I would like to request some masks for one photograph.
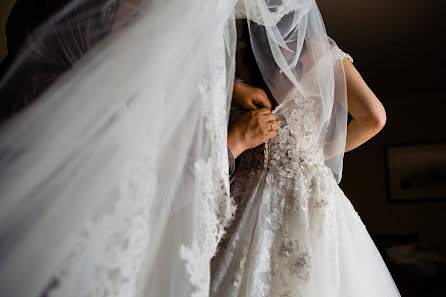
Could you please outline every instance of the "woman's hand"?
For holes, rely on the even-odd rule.
[[[235,122],[229,127],[227,144],[235,159],[244,151],[253,148],[274,137],[277,129],[279,125],[274,114],[266,108],[250,111],[244,114]]]
[[[265,108],[271,110],[272,108],[272,104],[268,97],[263,89],[247,84],[243,82],[239,81],[234,84],[233,95],[233,99],[240,105],[245,108],[249,110],[253,110],[261,108]]]

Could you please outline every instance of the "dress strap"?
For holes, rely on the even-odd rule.
[[[335,49],[335,60],[342,60],[346,58],[348,58],[349,59],[352,64],[354,60],[353,59],[348,53],[346,53],[340,49],[340,48],[336,46]]]

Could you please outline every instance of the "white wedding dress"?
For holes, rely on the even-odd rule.
[[[294,297],[387,297],[400,296],[381,257],[360,218],[338,185],[331,170],[324,164],[323,142],[319,141],[317,127],[321,108],[317,96],[301,97],[297,91],[292,91],[274,111],[280,125],[276,136],[266,144],[246,152],[240,156],[239,165],[231,179],[231,193],[238,207],[235,220],[225,237],[213,262],[213,276],[210,296],[241,297],[255,296]],[[351,58],[335,47],[333,51],[335,59]]]

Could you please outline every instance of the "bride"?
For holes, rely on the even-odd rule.
[[[269,19],[274,21],[276,28],[271,29],[265,18],[251,12],[262,7],[236,4],[239,17],[247,18],[247,23],[240,28],[241,36],[239,51],[246,51],[240,62],[254,61],[237,72],[239,77],[245,74],[246,80],[266,87],[277,104],[274,110],[279,126],[274,137],[264,145],[243,153],[239,158],[238,168],[231,177],[231,194],[238,207],[235,219],[219,246],[219,250],[213,261],[213,275],[210,291],[210,296],[300,296],[304,297],[331,296],[400,296],[398,291],[379,253],[355,210],[337,184],[340,178],[340,164],[333,164],[333,158],[342,159],[342,147],[347,151],[352,150],[374,136],[384,126],[385,114],[383,107],[353,66],[353,59],[342,51],[328,38],[328,51],[317,53],[316,48],[322,47],[320,39],[313,39],[308,30],[302,35],[301,28],[320,20],[315,4],[297,18],[298,12],[293,13],[280,6],[277,10],[285,9],[276,17],[272,12]],[[324,98],[324,88],[331,78],[334,89],[333,113],[327,117],[324,104],[331,104],[330,98]],[[353,117],[345,136],[343,129],[346,109]],[[260,72],[262,76],[246,73],[247,67]],[[240,107],[232,106],[233,117],[240,113]],[[280,49],[273,48],[279,37],[282,44]],[[281,60],[289,62],[285,68],[280,65]],[[284,75],[288,69],[291,78]],[[334,121],[341,121],[332,127]]]
[[[338,187],[345,144],[347,111],[345,77],[335,44],[328,38],[314,0],[188,0],[71,0],[64,4],[50,2],[26,10],[32,15],[40,9],[57,6],[48,19],[32,21],[38,29],[21,28],[29,35],[20,37],[20,50],[14,53],[0,79],[0,99],[10,102],[14,112],[35,96],[39,97],[34,103],[4,123],[0,130],[0,289],[1,296],[157,296],[161,297],[222,295],[331,296],[367,295],[396,296],[397,292],[387,271],[359,219]],[[236,209],[229,194],[227,143],[228,112],[234,83],[236,38],[235,17],[248,18],[251,44],[267,92],[279,103],[274,112],[280,125],[276,137],[266,144],[263,159],[260,169],[245,174],[248,181],[241,181],[247,206],[229,246],[220,250],[224,256],[211,281],[210,261]],[[349,131],[361,131],[350,124]],[[50,75],[58,70],[57,79]]]

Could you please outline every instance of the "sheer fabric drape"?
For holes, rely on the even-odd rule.
[[[251,47],[264,82],[277,104],[282,104],[294,91],[305,97],[319,97],[321,114],[317,127],[320,140],[324,145],[325,163],[332,171],[339,183],[342,176],[342,163],[345,146],[347,119],[346,84],[342,62],[333,58],[336,54],[336,44],[327,34],[320,12],[314,0],[243,0],[236,3],[236,17],[247,19],[248,23]]]
[[[226,225],[232,216],[233,208],[229,195],[226,137],[228,105],[232,91],[234,66],[235,32],[232,1],[129,1],[98,1],[73,0],[46,3],[46,16],[21,42],[20,48],[8,62],[0,82],[1,97],[11,109],[0,131],[0,292],[5,296],[207,296],[210,276],[209,262]],[[17,5],[32,7],[30,2],[18,1]]]

